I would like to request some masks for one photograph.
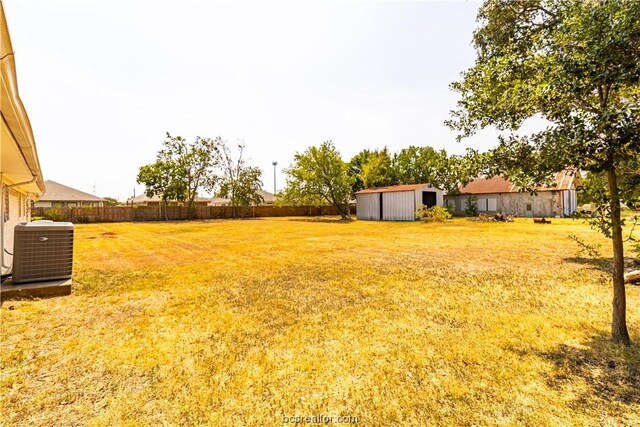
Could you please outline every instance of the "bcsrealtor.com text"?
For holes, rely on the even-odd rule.
[[[353,416],[329,416],[318,414],[317,415],[307,416],[288,416],[284,415],[282,419],[283,423],[300,424],[330,424],[334,423],[341,424],[359,424],[359,417]]]

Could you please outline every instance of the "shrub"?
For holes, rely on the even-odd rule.
[[[453,217],[453,215],[455,211],[455,206],[452,204],[447,200],[446,202],[445,200],[445,208]]]
[[[472,217],[478,216],[478,212],[477,205],[475,202],[477,201],[477,196],[473,195],[471,195],[467,198],[466,202],[465,213],[468,216],[474,216]]]
[[[452,218],[451,212],[446,208],[438,206],[434,206],[429,208],[423,205],[416,213],[421,220],[425,222],[443,222]]]
[[[61,210],[56,208],[52,208],[45,211],[44,214],[45,219],[55,221],[59,221],[63,220],[64,216],[65,216]]]

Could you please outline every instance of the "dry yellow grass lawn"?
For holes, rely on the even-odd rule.
[[[475,223],[462,219],[443,224],[359,222],[345,223],[331,219],[272,219],[204,222],[77,225],[76,230],[75,288],[72,296],[38,301],[5,302],[0,312],[0,425],[281,425],[285,416],[353,416],[363,425],[636,425],[640,424],[640,287],[628,287],[628,318],[634,346],[622,349],[609,343],[611,288],[604,274],[575,259],[576,245],[566,237],[571,233],[603,244],[603,253],[609,253],[608,242],[581,222],[554,219],[552,225],[536,225],[520,220],[511,224]]]

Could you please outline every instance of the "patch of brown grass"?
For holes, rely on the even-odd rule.
[[[246,221],[80,225],[76,227],[75,292],[69,297],[37,301],[7,302],[0,311],[0,425],[88,424],[93,425],[201,424],[220,425],[279,425],[285,416],[352,415],[365,425],[629,425],[640,422],[640,348],[618,348],[608,341],[611,291],[607,276],[575,256],[576,248],[566,235],[573,234],[590,241],[607,242],[581,222],[557,219],[543,227],[521,219],[513,223],[474,223],[461,219],[442,224],[361,222],[283,218]],[[628,320],[633,339],[640,340],[639,288],[628,287]]]

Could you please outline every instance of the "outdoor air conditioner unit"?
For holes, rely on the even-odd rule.
[[[47,281],[72,278],[74,226],[69,222],[35,221],[27,223],[21,223],[15,226],[12,280],[14,284],[29,282]]]

